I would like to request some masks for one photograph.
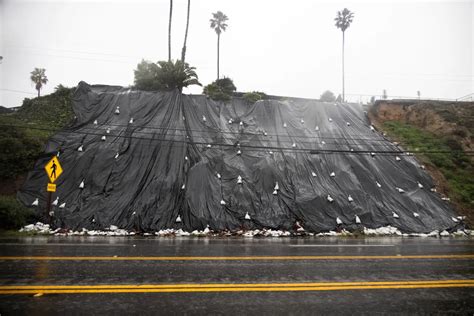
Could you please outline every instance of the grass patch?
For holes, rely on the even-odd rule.
[[[416,153],[418,152],[417,156],[424,164],[433,166],[441,172],[445,178],[451,199],[462,207],[468,210],[474,209],[474,166],[470,158],[463,152],[456,136],[452,136],[440,137],[414,126],[396,121],[388,121],[383,124],[383,129],[392,137],[402,142],[405,150]],[[426,151],[437,151],[442,153],[426,153]]]

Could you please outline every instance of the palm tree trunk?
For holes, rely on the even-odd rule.
[[[185,34],[184,42],[182,50],[181,59],[184,65],[185,61],[186,47],[188,32],[189,23],[190,11],[190,0],[188,0],[187,14],[187,18]]]
[[[342,35],[343,35],[342,38],[342,102],[345,102],[345,80],[344,63],[344,47],[345,37],[345,33],[343,30]]]
[[[38,93],[38,97],[40,97],[40,89],[37,89]]]
[[[168,39],[168,61],[171,61],[171,32],[172,18],[173,0],[170,0],[170,5],[169,22]]]
[[[220,53],[220,34],[218,34],[217,49],[217,79],[219,79],[219,69]]]

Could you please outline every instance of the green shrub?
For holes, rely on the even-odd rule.
[[[252,104],[260,100],[266,99],[267,97],[265,93],[256,91],[254,91],[252,92],[244,93],[243,98],[247,103]]]
[[[332,102],[336,101],[336,97],[335,97],[334,93],[328,90],[324,91],[320,97],[320,101],[327,102]]]
[[[157,64],[143,60],[137,65],[137,69],[134,71],[135,77],[135,85],[137,89],[151,91],[155,90],[166,91],[170,91],[176,89],[182,90],[183,87],[187,87],[191,85],[201,85],[198,80],[198,78],[194,67],[190,67],[188,63],[184,63],[180,60],[176,60],[176,62],[170,61],[159,61]]]
[[[0,114],[0,179],[4,180],[8,180],[5,185],[9,183],[14,187],[14,180],[19,176],[24,174],[33,167],[35,162],[43,151],[44,145],[48,138],[57,130],[68,124],[71,120],[74,114],[72,108],[71,92],[75,89],[59,85],[52,94],[31,99],[25,98],[21,107],[16,112],[5,114]]]
[[[229,101],[231,98],[234,91],[235,93],[236,88],[233,82],[230,78],[224,77],[225,78],[219,79],[208,85],[203,88],[203,93],[214,100],[219,101]]]
[[[5,108],[7,107],[0,106],[0,114],[5,114],[14,112],[9,108]]]
[[[22,105],[17,112],[12,114],[14,118],[17,118],[24,122],[33,123],[38,124],[49,129],[51,128],[58,129],[63,127],[70,122],[74,114],[72,108],[72,104],[71,95],[75,88],[69,88],[59,85],[54,93],[32,99],[25,98]]]
[[[35,221],[36,219],[32,210],[28,209],[19,203],[14,197],[10,196],[0,196],[0,229],[17,229]]]
[[[390,136],[394,136],[404,144],[404,149],[408,151],[419,152],[417,155],[424,163],[434,165],[443,175],[447,181],[449,192],[453,199],[467,209],[472,209],[474,206],[474,176],[474,165],[472,161],[464,151],[462,146],[456,138],[449,136],[443,138],[414,126],[396,121],[386,121],[383,126]]]
[[[21,174],[26,172],[32,168],[35,160],[37,159],[43,148],[43,144],[41,140],[27,136],[24,130],[14,127],[0,129],[0,179],[12,179]]]
[[[160,89],[160,85],[156,77],[157,77],[158,67],[155,63],[143,60],[137,65],[137,69],[134,72],[134,77],[135,77],[134,81],[135,87],[141,90],[150,91],[155,91]]]

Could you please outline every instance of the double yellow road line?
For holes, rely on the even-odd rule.
[[[457,288],[474,287],[474,280],[431,280],[427,281],[398,281],[376,282],[330,282],[308,283],[236,283],[218,284],[214,283],[208,284],[159,284],[137,285],[43,285],[20,286],[18,285],[6,286],[0,286],[0,294],[82,294],[105,293],[165,293],[188,292],[272,292],[295,291],[326,291],[349,290],[411,289],[444,288]]]

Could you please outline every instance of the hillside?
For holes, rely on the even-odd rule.
[[[73,116],[72,103],[70,96],[72,89],[59,86],[54,93],[37,98],[31,99],[26,98],[20,108],[16,112],[4,111],[0,116],[0,195],[8,195],[15,194],[21,185],[27,172],[33,168],[35,162],[43,152],[46,141],[52,134],[70,122]]]
[[[474,102],[411,101],[398,100],[388,101],[381,100],[376,102],[369,112],[370,119],[379,130],[386,132],[389,137],[402,143],[404,148],[409,151],[413,151],[422,162],[435,180],[438,191],[449,198],[460,214],[467,215],[469,223],[473,226],[474,209]],[[444,153],[417,153],[417,151],[440,151]],[[472,153],[466,155],[463,151]]]
[[[361,106],[357,104],[337,104],[305,99],[265,100],[251,104],[237,97],[227,102],[216,102],[201,95],[182,95],[179,91],[161,92],[148,92],[110,86],[88,85],[82,81],[74,93],[74,112],[77,117],[71,125],[52,136],[46,146],[46,154],[39,159],[17,196],[24,205],[38,204],[37,212],[43,215],[46,196],[44,186],[47,180],[43,165],[53,155],[59,153],[64,172],[57,182],[53,221],[56,227],[104,229],[113,225],[124,229],[149,232],[167,228],[204,229],[208,226],[215,231],[264,228],[290,230],[299,225],[311,233],[345,229],[353,231],[390,225],[404,232],[429,232],[455,229],[460,224],[455,213],[439,195],[429,190],[434,184],[413,156],[405,155],[395,145],[373,130]]]
[[[25,99],[23,106],[17,112],[0,114],[0,124],[11,126],[3,129],[0,135],[1,167],[0,194],[15,194],[23,182],[26,171],[31,170],[35,162],[42,157],[44,146],[49,137],[72,120],[73,114],[71,96],[72,89],[60,87],[55,93],[35,99]],[[472,104],[454,103],[447,107],[443,104],[417,103],[402,101],[389,103],[379,101],[369,112],[369,117],[378,128],[386,132],[395,140],[401,142],[406,149],[416,153],[416,148],[472,150],[473,121]],[[453,204],[461,214],[470,215],[468,219],[472,218],[473,185],[472,180],[472,157],[457,153],[447,157],[443,154],[417,154],[418,158],[425,164],[427,169],[434,178],[438,192],[450,197]],[[292,100],[289,105],[300,112],[302,104],[313,104],[313,100],[290,98],[270,98],[266,102],[282,111],[281,105]],[[325,149],[337,148],[337,141],[327,132],[334,133],[334,124],[330,124],[326,133],[319,131],[315,137],[323,139],[328,137]],[[281,139],[274,145],[290,147],[290,140],[299,140],[302,147],[312,146],[298,134]],[[231,102],[234,114],[228,113],[232,118],[236,115],[243,119],[244,112],[235,113],[240,106],[237,99]],[[365,142],[355,139],[352,143],[363,145],[376,151],[377,147],[370,147],[372,141]],[[324,112],[319,114],[325,117],[330,115],[331,108],[326,103]],[[344,132],[341,136],[350,141],[350,135]],[[210,107],[221,110],[225,109],[217,104]],[[167,134],[159,133],[160,138]],[[222,119],[216,118],[215,124]],[[284,160],[292,159],[287,155]],[[91,107],[89,111],[98,111]],[[325,122],[318,122],[322,127]],[[340,214],[348,220],[347,215]],[[51,142],[47,149],[51,150]],[[251,107],[246,103],[245,108]],[[136,102],[131,99],[127,102]]]

